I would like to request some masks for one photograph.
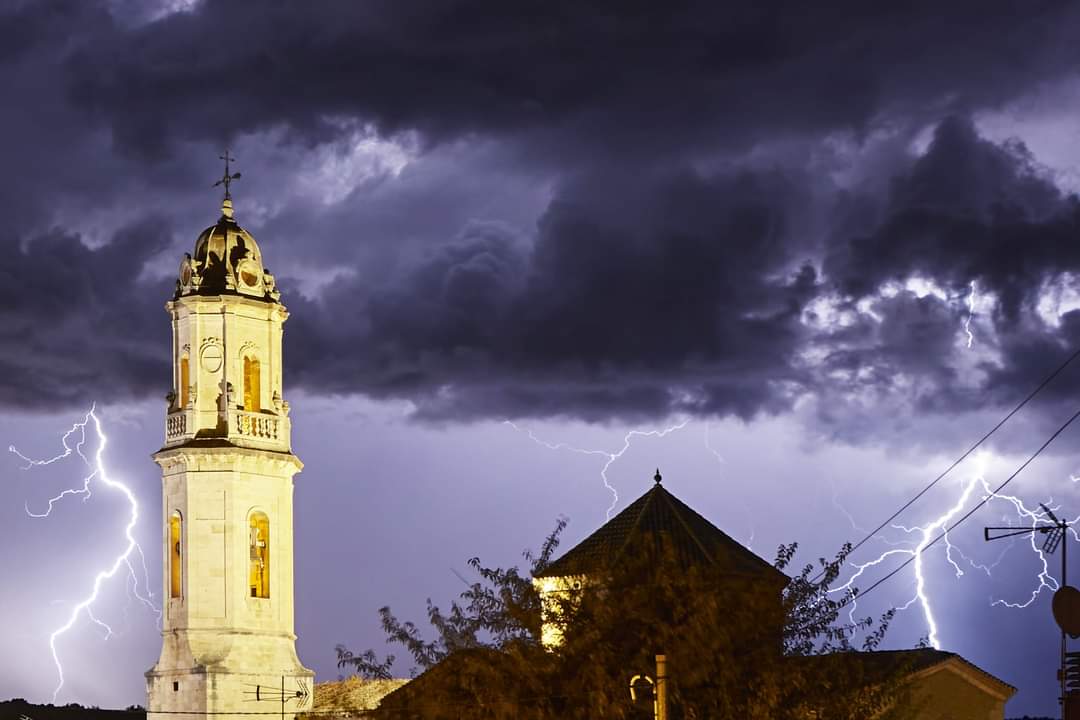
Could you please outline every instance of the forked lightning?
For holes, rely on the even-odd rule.
[[[91,495],[91,483],[97,481],[109,489],[122,493],[130,506],[130,517],[124,529],[126,544],[123,550],[111,563],[96,574],[90,592],[73,607],[66,622],[50,634],[49,645],[58,674],[58,683],[53,693],[54,703],[64,685],[64,672],[57,648],[58,639],[74,626],[83,612],[89,620],[106,630],[106,638],[113,634],[112,628],[93,613],[92,608],[105,581],[114,577],[125,566],[131,580],[131,588],[137,598],[153,611],[160,621],[161,612],[153,603],[145,557],[133,534],[138,518],[138,504],[134,494],[127,485],[109,477],[104,464],[104,452],[108,441],[93,405],[82,421],[74,424],[62,438],[63,453],[49,459],[37,460],[26,457],[13,446],[8,449],[26,463],[24,469],[54,464],[75,454],[83,461],[90,473],[84,477],[81,487],[68,489],[49,499],[47,510],[34,514],[27,505],[27,512],[31,517],[40,518],[48,517],[57,502],[70,495],[82,495],[85,502]],[[83,452],[88,426],[92,428],[96,436],[97,445],[92,462]],[[131,559],[136,552],[139,557],[142,568],[145,595],[140,591],[138,577]],[[78,435],[78,440],[73,447],[70,443],[72,437]]]

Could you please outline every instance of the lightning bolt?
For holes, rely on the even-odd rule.
[[[76,454],[89,469],[89,474],[85,476],[81,487],[68,489],[49,499],[47,509],[40,513],[31,512],[27,505],[27,512],[31,517],[42,518],[49,516],[55,504],[70,495],[82,495],[84,502],[91,496],[91,481],[100,481],[105,487],[123,494],[130,505],[130,516],[124,532],[127,543],[122,553],[116,557],[111,565],[97,573],[90,592],[73,607],[67,622],[52,632],[49,638],[50,649],[58,674],[58,683],[53,693],[54,703],[64,684],[64,674],[57,647],[57,640],[75,625],[81,614],[86,613],[86,618],[106,631],[105,639],[114,634],[113,628],[93,614],[92,607],[104,582],[115,576],[125,566],[132,581],[130,591],[154,613],[160,623],[161,612],[153,603],[145,557],[133,534],[138,518],[138,503],[132,491],[125,484],[109,477],[104,464],[104,452],[108,441],[95,410],[95,404],[81,422],[77,422],[63,436],[61,441],[64,451],[57,456],[44,460],[34,460],[22,454],[12,445],[8,450],[25,461],[24,471],[33,467],[50,465]],[[92,427],[97,437],[97,448],[92,461],[83,453],[88,427]],[[132,561],[133,553],[139,556],[147,590],[145,596],[139,592],[138,576]],[[78,435],[78,440],[73,447],[70,443],[71,437]]]
[[[1046,555],[1036,543],[1036,533],[1031,533],[1027,539],[1033,551],[1038,558],[1042,569],[1035,575],[1038,583],[1031,593],[1027,601],[1018,603],[999,599],[995,600],[990,604],[1017,609],[1028,607],[1045,588],[1055,592],[1059,588],[1059,583],[1051,573]],[[1046,519],[1046,515],[1043,511],[1028,509],[1021,500],[1013,496],[996,495],[993,497],[1009,502],[1013,506],[1019,518],[1025,518],[1030,521],[1031,527],[1035,527],[1041,521]],[[1069,531],[1076,537],[1076,531],[1069,527]],[[1055,505],[1051,510],[1059,510]]]
[[[706,422],[704,432],[704,444],[706,448],[717,460],[721,464],[725,464],[726,462],[723,456],[715,449],[711,446],[709,438],[710,434],[710,424]]]
[[[919,535],[914,547],[907,548],[895,547],[885,551],[871,561],[859,564],[852,563],[855,571],[844,584],[830,590],[833,593],[854,591],[853,583],[868,569],[875,567],[891,557],[898,556],[914,557],[915,592],[913,597],[904,604],[896,608],[904,611],[917,601],[920,605],[929,631],[928,640],[935,649],[940,649],[937,624],[928,591],[924,563],[924,551],[938,533],[949,525],[952,519],[964,509],[972,493],[982,480],[981,471],[965,482],[961,493],[954,505],[926,525],[910,528],[897,525],[891,526],[910,534]],[[946,532],[944,538],[947,558],[960,576],[963,572],[951,557],[952,545]],[[854,613],[857,607],[857,594],[850,604],[849,617],[854,623]]]
[[[893,555],[913,556],[916,585],[915,596],[896,609],[905,610],[917,601],[922,608],[929,631],[929,641],[934,648],[940,649],[937,626],[928,592],[923,559],[923,552],[936,533],[943,531],[943,536],[946,560],[952,566],[956,579],[965,574],[953,555],[958,556],[974,569],[980,570],[991,578],[993,571],[1016,542],[1015,537],[1002,550],[995,561],[989,565],[977,563],[952,543],[946,530],[953,517],[963,509],[978,483],[984,492],[983,499],[1000,500],[1010,504],[1020,521],[1028,520],[1033,528],[1046,517],[1044,512],[1030,509],[1016,496],[994,493],[984,477],[985,453],[981,453],[975,457],[979,470],[964,485],[961,493],[954,506],[927,525],[909,528],[899,525],[891,525],[895,529],[920,536],[918,543],[911,549],[895,549],[895,544],[878,535],[874,537],[894,547],[866,563],[852,565],[855,571],[846,583],[835,591],[850,591],[854,581],[870,568],[874,567]],[[1036,543],[1036,534],[1032,533],[1026,538],[1032,550],[1038,558],[1041,569],[1036,576],[1037,584],[1025,602],[1011,602],[1001,599],[993,600],[991,604],[1012,608],[1027,608],[1044,589],[1057,590],[1060,585],[1050,572],[1046,555]],[[966,301],[967,315],[962,326],[967,337],[966,348],[971,349],[975,337],[971,329],[978,300],[977,281],[971,280]],[[848,519],[852,526],[858,530],[853,518],[838,502],[834,487],[833,503]],[[1080,536],[1071,526],[1068,530],[1078,541]],[[853,598],[850,616],[853,620],[856,603]],[[1080,477],[1069,475],[1073,483],[1080,481]]]
[[[982,491],[982,499],[997,500],[1007,503],[1015,513],[1017,519],[1034,527],[1047,518],[1043,511],[1028,508],[1019,497],[994,492],[985,478],[986,453],[981,453],[975,457],[977,469],[963,485],[955,503],[936,518],[924,525],[909,527],[893,523],[892,528],[914,536],[914,540],[906,541],[909,547],[898,547],[899,544],[878,537],[892,547],[868,562],[850,564],[854,570],[845,583],[830,590],[831,593],[854,592],[848,617],[854,624],[857,595],[854,584],[865,572],[896,556],[914,558],[913,567],[915,588],[913,596],[895,609],[905,610],[917,603],[922,610],[928,630],[928,640],[935,649],[941,649],[938,624],[935,616],[924,563],[925,551],[936,535],[941,533],[947,561],[958,579],[966,575],[956,557],[989,576],[1017,541],[1010,542],[990,565],[977,563],[966,555],[950,540],[947,530],[953,520],[968,504],[977,489]],[[1035,578],[1036,584],[1027,599],[1022,602],[1013,602],[1001,599],[992,600],[991,605],[1017,609],[1029,607],[1043,590],[1057,591],[1059,583],[1051,573],[1046,555],[1036,543],[1036,533],[1028,535],[1027,542],[1038,559],[1039,569]],[[839,504],[834,495],[834,505],[847,516],[854,526],[854,520]],[[1069,531],[1076,540],[1080,539],[1075,529],[1070,526]],[[1080,521],[1079,516],[1073,523]]]
[[[975,314],[975,307],[977,299],[976,290],[976,281],[972,280],[969,285],[970,289],[967,299],[967,304],[968,314],[964,322],[964,330],[967,335],[967,348],[971,349],[974,337],[970,327],[972,321]]]
[[[605,457],[606,461],[601,469],[600,474],[604,486],[612,495],[612,501],[606,512],[606,520],[610,520],[613,512],[619,501],[618,491],[610,482],[607,474],[611,466],[629,450],[635,437],[663,437],[685,427],[691,421],[687,418],[677,424],[669,426],[661,430],[632,430],[627,432],[623,439],[623,447],[616,452],[611,452],[603,450],[582,448],[572,444],[563,442],[554,443],[537,437],[530,428],[522,428],[510,420],[505,420],[504,424],[519,432],[525,433],[532,441],[541,446],[551,450],[563,450],[585,455],[597,455]]]
[[[754,514],[749,506],[743,500],[742,505],[744,509],[744,517],[748,519],[749,525],[749,530],[747,538],[744,544],[747,549],[751,549],[756,535],[756,525],[753,520]],[[707,451],[714,456],[719,464],[725,465],[726,461],[719,451],[714,448],[710,442],[710,423],[706,422],[704,430],[704,445]]]

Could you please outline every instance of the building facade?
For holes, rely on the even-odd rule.
[[[165,305],[172,322],[173,376],[165,426],[165,445],[152,456],[163,472],[163,644],[158,662],[146,673],[149,717],[192,717],[278,711],[285,717],[310,709],[314,673],[300,663],[295,648],[293,589],[293,478],[303,465],[291,451],[289,409],[282,392],[282,334],[287,312],[254,238],[236,223],[227,184],[220,220],[199,235],[192,255],[183,257],[173,298]]]

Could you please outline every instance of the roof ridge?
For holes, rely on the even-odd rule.
[[[645,515],[648,508],[653,499],[654,494],[659,485],[656,485],[645,494],[645,501],[642,505],[633,524],[628,531],[622,544],[615,553],[613,559],[617,560],[621,558],[623,553],[629,545],[631,540],[641,524],[642,519]]]
[[[692,517],[699,519],[720,536],[729,544],[729,548],[747,561],[761,568],[768,568],[776,570],[775,565],[766,560],[731,536],[706,517],[700,513],[672,493],[668,492],[670,499],[676,506],[680,506]],[[692,532],[691,537],[699,539]]]
[[[713,554],[707,549],[702,541],[687,522],[677,505],[670,501],[675,497],[658,485],[657,486],[664,494],[668,505],[672,513],[709,562],[710,563],[716,565],[716,559]],[[680,501],[679,504],[689,509],[689,507]],[[707,523],[708,520],[701,516]],[[714,529],[720,530],[713,525]]]
[[[578,573],[587,573],[627,556],[636,543],[645,538],[659,539],[661,533],[669,537],[674,544],[680,565],[702,564],[724,569],[725,574],[769,577],[785,583],[790,579],[771,563],[744,546],[680,499],[666,487],[656,484],[586,537],[536,573],[535,577],[561,576]],[[656,497],[658,487],[665,497]]]

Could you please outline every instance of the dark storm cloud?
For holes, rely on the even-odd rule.
[[[573,414],[591,418],[654,415],[680,410],[750,416],[764,408],[778,410],[788,405],[787,384],[796,379],[788,361],[802,334],[798,315],[814,288],[814,271],[799,268],[800,257],[791,253],[787,211],[797,193],[783,176],[739,173],[706,177],[687,171],[631,177],[620,173],[588,175],[564,185],[541,219],[534,245],[499,226],[477,225],[418,265],[392,288],[364,292],[361,280],[340,281],[317,303],[295,305],[288,349],[302,385],[335,392],[362,387],[379,395],[404,395],[417,401],[421,415],[452,417],[510,414]],[[331,308],[349,306],[356,310],[344,316]]]
[[[59,231],[31,239],[23,250],[7,251],[0,267],[0,377],[0,405],[19,408],[41,408],[87,404],[102,397],[129,399],[161,390],[168,371],[170,344],[167,318],[162,304],[145,301],[149,297],[165,297],[169,284],[138,281],[145,260],[162,247],[163,229],[160,220],[147,219],[123,228],[107,245],[94,251],[86,247],[78,236]]]
[[[951,413],[1013,403],[1033,388],[1079,345],[1080,311],[1067,312],[1054,323],[1038,310],[1050,284],[1064,282],[1080,270],[1080,201],[1061,192],[1018,140],[998,145],[979,137],[969,119],[953,117],[939,124],[926,153],[897,171],[868,232],[834,239],[825,266],[826,277],[851,311],[862,301],[871,301],[876,320],[864,313],[850,326],[826,331],[815,341],[830,349],[817,371],[828,379],[817,386],[843,413],[842,393],[868,394],[891,405],[901,404],[917,412]],[[976,326],[975,353],[988,346],[997,358],[982,357],[969,368],[964,366],[963,353],[972,351],[957,344],[973,281],[977,298],[992,298],[993,305],[977,310],[986,320]],[[882,297],[883,285],[901,286],[912,277],[936,283],[948,297],[902,291]],[[1080,374],[1066,373],[1040,402],[1056,402],[1080,386]],[[860,223],[867,223],[865,204],[852,203],[860,208]]]
[[[800,396],[818,398],[825,430],[852,439],[868,430],[855,411],[869,402],[899,414],[960,412],[1013,402],[1041,380],[1075,345],[1076,311],[1049,325],[1037,310],[1045,286],[1080,262],[1080,216],[1076,199],[1061,194],[1018,141],[997,145],[978,136],[968,119],[948,118],[938,127],[926,152],[894,166],[886,195],[859,199],[834,192],[836,208],[858,208],[856,220],[836,213],[821,278],[809,267],[815,251],[800,220],[814,199],[806,192],[813,179],[802,173],[737,170],[707,174],[690,171],[589,172],[563,183],[541,219],[532,242],[503,227],[475,225],[384,288],[357,277],[341,280],[322,299],[298,306],[288,343],[301,383],[313,389],[410,398],[421,416],[451,418],[509,415],[573,415],[592,419],[654,417],[674,412],[752,416],[789,410]],[[984,296],[997,298],[993,311],[976,326],[980,342],[999,354],[967,362],[961,337],[972,280]],[[903,286],[912,277],[944,287],[947,297],[912,292]],[[852,318],[843,322],[813,317],[822,298]],[[343,320],[338,307],[354,308]]]
[[[701,143],[733,145],[780,132],[860,128],[882,111],[927,117],[948,104],[962,109],[1002,100],[1073,65],[1078,13],[1069,3],[919,3],[891,11],[859,1],[815,5],[787,2],[745,4],[621,2],[559,3],[438,2],[434,3],[348,2],[248,4],[207,0],[191,11],[133,28],[120,25],[79,40],[67,56],[71,97],[110,125],[122,146],[151,154],[163,152],[177,139],[222,139],[280,124],[311,143],[338,132],[331,118],[354,117],[374,123],[384,134],[417,130],[429,141],[479,134],[533,133],[533,141],[563,159],[586,148],[699,150]]]
[[[23,407],[82,401],[78,382],[112,381],[121,396],[166,391],[165,324],[152,297],[165,298],[170,287],[133,286],[136,277],[157,277],[175,227],[187,238],[214,217],[190,217],[195,196],[207,192],[190,152],[221,141],[263,142],[268,160],[243,167],[261,214],[257,228],[294,314],[287,333],[292,383],[311,390],[409,399],[430,418],[530,415],[636,418],[678,412],[753,415],[787,410],[805,396],[829,401],[832,418],[870,397],[910,410],[946,413],[971,407],[987,396],[1002,403],[1039,375],[1041,359],[1070,343],[1072,318],[1048,327],[1035,310],[1042,286],[1076,264],[1076,201],[1061,194],[1019,143],[996,145],[976,135],[966,111],[993,106],[1074,69],[1075,6],[949,3],[886,13],[865,3],[814,8],[777,3],[734,9],[714,5],[517,5],[361,3],[207,3],[158,19],[121,17],[93,4],[26,3],[0,14],[0,80],[26,109],[4,118],[0,145],[18,171],[0,179],[0,203],[8,214],[5,364],[13,382],[1,401]],[[418,139],[418,155],[401,176],[358,184],[331,203],[295,192],[298,163],[370,125],[384,138],[401,132]],[[1001,351],[1004,362],[982,364],[978,383],[958,371],[956,338],[970,281],[999,299],[985,343]],[[829,138],[850,137],[853,156],[869,153],[881,127],[894,132],[893,148],[847,189],[810,160]],[[880,291],[915,275],[942,285],[949,298]],[[950,113],[922,157],[904,150],[916,131]],[[109,353],[72,360],[68,347],[93,341],[125,350],[113,369]],[[841,324],[810,319],[824,297],[855,319]],[[288,275],[337,279],[300,297]],[[119,254],[136,271],[100,276]],[[152,228],[135,220],[153,211],[164,218]]]
[[[969,119],[953,117],[940,124],[926,153],[894,177],[879,225],[869,234],[839,241],[826,268],[848,294],[863,295],[887,280],[900,280],[918,273],[933,277],[955,290],[976,279],[1002,295],[1002,320],[1016,321],[1025,301],[1029,301],[1039,281],[1049,272],[1077,269],[1080,255],[1076,223],[1078,206],[1075,197],[1065,197],[1037,165],[1024,146],[1017,141],[1000,146],[979,137]]]

